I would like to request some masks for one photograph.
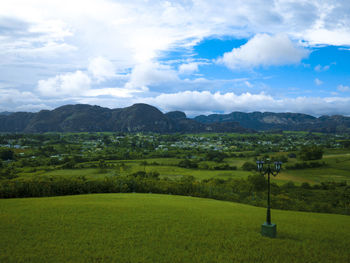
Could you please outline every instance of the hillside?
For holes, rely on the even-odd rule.
[[[129,107],[112,109],[96,106],[82,104],[62,106],[53,110],[43,110],[37,113],[22,112],[10,113],[11,112],[0,113],[0,132],[22,132],[26,133],[57,132],[99,132],[104,131],[127,132],[188,133],[215,132],[232,132],[249,133],[255,130],[275,130],[325,132],[329,133],[342,132],[350,132],[350,117],[340,116],[341,115],[315,117],[307,114],[293,113],[253,112],[254,113],[234,112],[227,114],[212,114],[207,116],[203,115],[190,119],[182,111],[172,111],[165,114],[155,107],[150,105],[139,103]]]
[[[237,122],[245,128],[257,130],[278,130],[301,131],[326,132],[344,132],[350,130],[350,117],[340,116],[341,115],[315,117],[310,115],[297,113],[288,113],[258,112],[247,113],[241,112],[233,112],[229,114],[212,114],[207,116],[201,115],[194,118],[196,121],[207,124],[214,123]]]
[[[99,132],[103,131],[126,132],[154,132],[161,133],[184,132],[251,132],[251,130],[241,127],[237,122],[205,124],[186,118],[185,114],[180,112],[176,112],[165,114],[153,106],[145,104],[135,104],[129,107],[123,108],[112,109],[88,105],[78,104],[76,105],[67,105],[51,110],[43,110],[37,113],[31,113],[21,112],[4,115],[0,115],[0,132],[23,132],[27,133],[48,132]]]
[[[263,238],[258,231],[265,218],[265,209],[234,203],[199,198],[164,195],[142,194],[96,194],[92,195],[69,196],[48,198],[33,198],[0,200],[0,230],[1,234],[0,245],[1,249],[0,262],[174,262],[349,262],[350,256],[348,245],[350,241],[350,220],[348,216],[272,210],[272,221],[278,224],[278,239]]]

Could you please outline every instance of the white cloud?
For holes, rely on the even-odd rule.
[[[317,86],[324,84],[323,83],[323,81],[322,81],[317,78],[314,80],[314,81]]]
[[[91,60],[88,67],[88,70],[92,75],[95,78],[100,82],[106,80],[106,79],[115,77],[115,67],[112,62],[104,58],[99,56]]]
[[[73,73],[68,73],[55,76],[46,80],[40,80],[38,83],[38,87],[37,89],[42,96],[49,97],[73,96],[82,95],[85,91],[90,89],[91,80],[89,76],[85,73],[79,70]]]
[[[337,88],[338,91],[342,92],[346,92],[350,91],[350,87],[349,86],[339,85]]]
[[[245,44],[238,48],[234,48],[231,52],[226,53],[216,61],[225,65],[231,69],[248,68],[263,66],[274,66],[299,63],[303,58],[308,57],[309,51],[299,47],[290,40],[287,35],[281,34],[273,36],[265,34],[257,34]]]
[[[161,90],[160,86],[179,81],[178,74],[189,74],[197,71],[198,67],[189,60],[177,70],[165,64],[173,50],[187,57],[194,54],[193,46],[204,39],[228,36],[235,38],[251,38],[247,44],[226,54],[221,58],[222,62],[232,68],[279,65],[299,63],[307,54],[305,47],[312,45],[350,45],[350,2],[339,0],[330,1],[308,0],[283,1],[263,0],[174,1],[104,0],[12,0],[2,1],[0,11],[0,79],[8,82],[21,93],[24,88],[38,84],[37,90],[40,95],[53,98],[52,106],[64,96],[84,96],[79,98],[89,99],[93,96],[111,96],[112,101],[118,97],[131,99],[134,93],[139,94],[148,90],[154,92]],[[115,78],[120,72],[124,73],[127,79],[118,84],[110,83],[106,86],[97,86]],[[212,78],[204,76],[191,82],[198,89]],[[9,65],[20,70],[9,72]],[[222,90],[219,84],[211,90]],[[52,76],[44,80],[37,81],[43,76]],[[59,72],[71,72],[54,76]],[[22,105],[32,104],[29,100]],[[157,85],[157,91],[151,85]],[[247,88],[252,83],[246,82]]]
[[[326,98],[314,97],[280,98],[275,98],[270,95],[263,93],[254,94],[248,93],[236,94],[231,92],[225,93],[217,92],[213,93],[206,91],[201,92],[195,91],[185,91],[181,92],[168,94],[162,94],[154,98],[139,99],[138,102],[142,101],[156,106],[165,111],[180,110],[184,111],[190,116],[194,116],[205,113],[223,112],[228,113],[235,111],[251,112],[254,111],[291,112],[296,112],[305,113],[317,116],[332,114],[341,114],[350,115],[350,98],[336,97],[330,97]]]
[[[102,88],[87,90],[82,96],[90,97],[105,96],[110,96],[118,98],[131,98],[133,97],[135,93],[140,93],[148,91],[148,89],[146,88],[138,88],[133,89],[129,88],[119,88],[115,87],[113,88]]]
[[[181,64],[179,67],[179,73],[182,74],[190,74],[194,72],[197,72],[198,70],[198,63],[194,62],[190,62],[192,63]]]
[[[30,111],[42,109],[46,108],[46,109],[51,107],[48,106],[34,94],[30,92],[26,91],[22,91],[22,92],[15,89],[9,88],[5,88],[7,89],[0,89],[0,111]]]
[[[332,65],[336,65],[336,62],[332,62],[331,64],[322,66],[322,65],[319,64],[314,67],[314,70],[318,72],[326,71],[329,70]]]
[[[159,63],[151,62],[146,63],[138,64],[133,69],[131,73],[129,82],[124,87],[131,88],[145,88],[150,85],[156,85],[168,82],[175,82],[179,80],[178,77],[177,72],[168,65],[163,65]]]

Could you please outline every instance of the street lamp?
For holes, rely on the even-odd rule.
[[[267,167],[264,167],[264,161],[257,161],[257,166],[259,173],[263,176],[267,174],[268,176],[268,190],[267,207],[267,211],[266,222],[262,225],[261,234],[264,236],[272,237],[276,237],[277,232],[276,225],[271,223],[270,199],[270,175],[276,176],[280,171],[281,170],[282,162],[274,162],[274,170],[271,166],[270,163],[267,163]]]

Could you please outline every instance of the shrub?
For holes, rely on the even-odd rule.
[[[324,151],[323,151],[322,147],[316,146],[317,145],[314,145],[310,146],[303,146],[299,153],[299,158],[304,161],[313,160],[317,160],[322,159]]]
[[[192,161],[188,159],[183,159],[185,160],[180,161],[178,165],[179,167],[186,168],[197,168],[198,166],[198,164],[194,161]]]
[[[257,169],[257,168],[256,164],[255,164],[251,162],[246,162],[242,165],[242,169],[245,171],[252,171]]]

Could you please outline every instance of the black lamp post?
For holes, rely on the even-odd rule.
[[[281,170],[282,162],[274,162],[274,170],[271,166],[270,163],[267,163],[267,167],[264,167],[264,161],[257,161],[257,166],[259,173],[263,176],[267,174],[268,176],[268,189],[267,208],[267,212],[266,221],[262,226],[261,234],[264,236],[272,237],[276,237],[277,232],[276,225],[271,223],[270,199],[270,175],[276,176],[280,171]]]

